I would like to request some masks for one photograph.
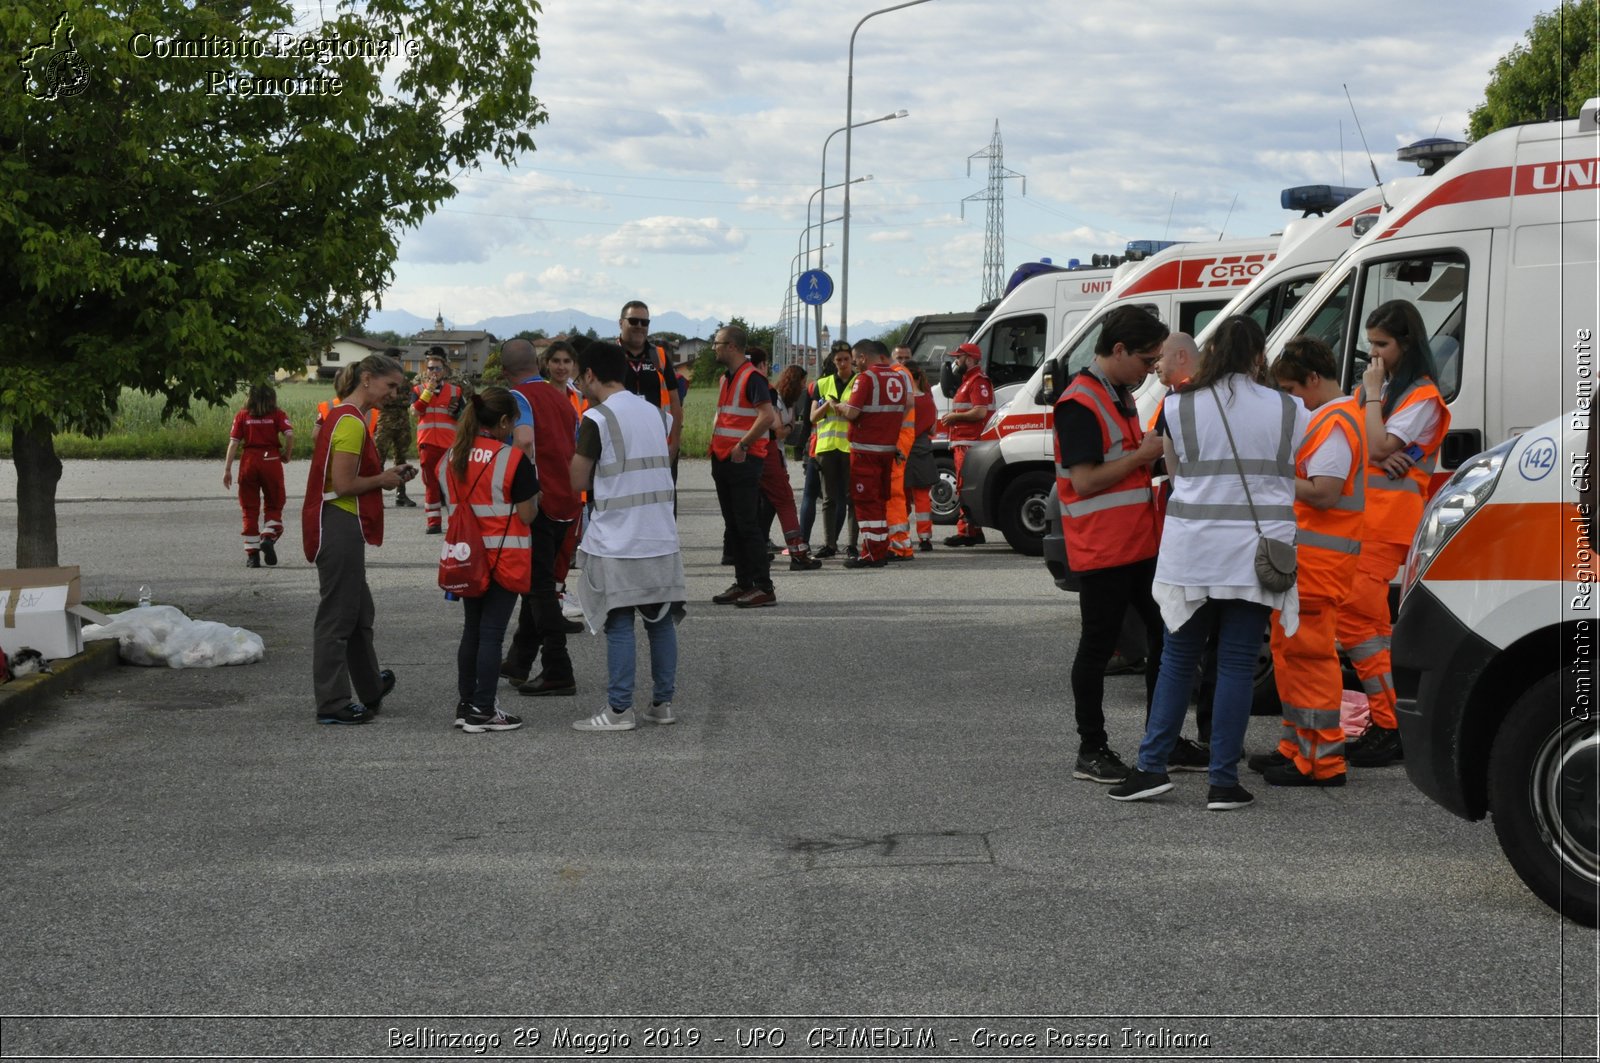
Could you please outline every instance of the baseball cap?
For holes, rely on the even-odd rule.
[[[981,349],[975,344],[968,342],[958,346],[953,353],[953,355],[963,355],[981,360],[982,354]]]

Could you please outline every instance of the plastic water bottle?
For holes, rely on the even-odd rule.
[[[148,584],[140,586],[139,590],[138,607],[149,607],[152,603],[152,589]]]

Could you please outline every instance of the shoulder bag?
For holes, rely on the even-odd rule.
[[[1230,427],[1215,387],[1211,391],[1225,430],[1236,467],[1240,477],[1258,537],[1258,541],[1254,556],[1254,567],[1257,579],[1261,586],[1269,592],[1283,593],[1295,586],[1297,575],[1297,558],[1294,544],[1266,537],[1262,531]]]

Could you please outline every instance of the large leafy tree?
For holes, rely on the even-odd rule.
[[[365,0],[328,5],[333,17],[310,28],[283,2],[159,0],[16,0],[0,6],[0,54],[27,57],[2,66],[0,101],[0,314],[11,329],[0,375],[0,420],[11,432],[19,499],[18,565],[56,564],[55,492],[61,469],[51,441],[59,429],[104,432],[124,386],[162,395],[168,418],[232,396],[240,383],[303,364],[310,349],[360,319],[390,280],[400,234],[456,193],[455,178],[491,159],[505,165],[534,147],[531,132],[545,117],[531,90],[538,5],[527,0]],[[210,42],[205,59],[171,55],[173,40]],[[244,58],[218,56],[221,42],[246,42]]]
[[[1600,92],[1600,0],[1568,0],[1555,10],[1537,15],[1525,38],[1498,62],[1485,89],[1485,101],[1470,114],[1468,134],[1473,141],[1504,127],[1520,123],[1545,120],[1553,108],[1559,108],[1569,115],[1577,115],[1583,103]]]

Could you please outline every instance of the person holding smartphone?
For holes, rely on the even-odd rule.
[[[1378,305],[1364,321],[1371,357],[1357,392],[1368,446],[1365,512],[1360,558],[1349,595],[1340,605],[1336,638],[1349,654],[1369,700],[1372,726],[1345,748],[1347,763],[1357,767],[1383,766],[1403,758],[1396,715],[1389,646],[1391,632],[1388,585],[1403,564],[1429,494],[1441,444],[1452,418],[1435,382],[1437,377],[1427,330],[1415,306],[1402,299]]]

